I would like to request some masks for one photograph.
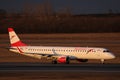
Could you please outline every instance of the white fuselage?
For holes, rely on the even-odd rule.
[[[58,62],[65,63],[69,64],[71,58],[72,59],[77,59],[83,61],[81,62],[85,62],[89,59],[100,59],[103,64],[105,58],[106,59],[112,59],[116,57],[110,52],[106,49],[104,48],[88,47],[90,48],[86,47],[61,47],[45,46],[27,46],[27,44],[23,43],[19,38],[13,29],[14,28],[8,28],[9,35],[11,47],[10,46],[10,51],[11,51],[25,55],[37,58],[41,58],[39,57],[44,56],[51,57],[52,59],[52,63],[56,64]]]
[[[51,47],[37,46],[20,46],[18,47],[11,47],[10,51],[17,52],[15,53],[20,53],[24,55],[29,55],[27,56],[31,55],[29,56],[34,55],[45,55],[60,56],[69,56],[71,60],[72,59],[111,59],[116,57],[106,49],[104,48],[98,48],[90,47],[92,48],[86,47],[55,47],[49,46]]]

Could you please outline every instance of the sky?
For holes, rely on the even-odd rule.
[[[26,4],[38,5],[46,2],[49,2],[52,6],[54,10],[54,11],[58,11],[63,8],[67,8],[66,7],[72,10],[70,11],[74,14],[89,14],[104,13],[108,13],[110,9],[111,10],[115,13],[116,13],[120,12],[120,0],[0,0],[0,9],[4,9],[9,12],[21,12]]]

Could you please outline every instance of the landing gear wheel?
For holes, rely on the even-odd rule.
[[[52,64],[57,64],[57,58],[53,58],[52,60]]]
[[[53,59],[52,64],[57,64],[57,62],[58,61],[54,60]]]
[[[58,62],[57,63],[57,58],[56,57],[52,57],[52,64],[57,64]]]
[[[52,64],[57,64],[57,62],[58,61],[54,60],[53,59]]]

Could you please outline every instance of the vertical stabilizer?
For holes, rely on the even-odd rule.
[[[14,28],[8,28],[9,35],[10,41],[11,46],[26,46],[26,44],[22,43],[17,35],[13,29]]]

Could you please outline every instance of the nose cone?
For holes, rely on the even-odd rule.
[[[112,60],[113,59],[117,57],[111,53],[110,52],[109,56]]]

